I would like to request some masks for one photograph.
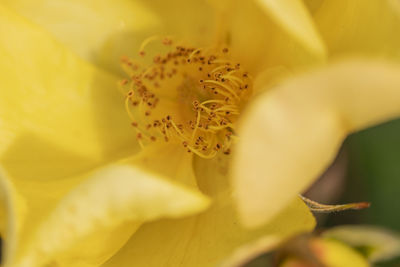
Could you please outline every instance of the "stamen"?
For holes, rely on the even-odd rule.
[[[155,35],[147,38],[141,43],[139,50],[139,55],[144,56],[145,54],[145,47],[150,43],[154,41],[162,39],[164,44],[165,42],[165,40],[170,40],[169,38],[160,36],[159,35]],[[171,41],[170,41],[171,43],[173,42]],[[167,43],[168,45],[168,42]]]
[[[121,58],[121,62],[130,78],[120,82],[121,90],[125,91],[125,108],[136,132],[138,143],[142,147],[151,142],[173,142],[180,143],[188,152],[203,158],[214,158],[218,153],[231,154],[230,146],[238,139],[233,134],[236,120],[239,115],[244,102],[251,93],[251,79],[248,74],[242,70],[239,63],[232,62],[227,56],[228,48],[194,48],[181,45],[177,45],[164,55],[159,54],[154,57],[151,66],[142,67],[126,57]],[[140,47],[140,54],[144,56],[147,45],[153,41],[160,40],[163,45],[169,46],[173,43],[171,39],[158,36],[152,36],[143,41]],[[170,101],[176,103],[176,110],[171,110]],[[170,117],[171,111],[175,118]]]
[[[225,89],[233,96],[238,100],[240,100],[239,96],[228,86],[220,82],[212,80],[204,80],[204,83],[210,83],[221,87]]]

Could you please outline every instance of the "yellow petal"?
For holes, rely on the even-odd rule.
[[[141,152],[131,158],[124,160],[125,163],[137,166],[146,171],[155,173],[182,185],[192,189],[198,189],[197,184],[192,165],[193,154],[188,153],[182,146],[181,144],[171,143],[155,143],[146,146]]]
[[[198,192],[194,178],[191,162],[191,155],[179,146],[175,145],[158,145],[150,147],[132,158],[121,160],[120,164],[135,166],[133,170],[128,172],[125,166],[121,172],[119,165],[103,170],[96,171],[95,174],[88,173],[56,179],[29,179],[30,176],[17,178],[9,176],[5,183],[7,185],[11,182],[14,186],[4,186],[7,190],[1,194],[3,206],[0,210],[8,220],[1,223],[7,228],[2,232],[4,240],[4,246],[7,252],[7,258],[13,255],[12,251],[17,248],[19,264],[31,266],[32,262],[40,260],[56,262],[62,266],[96,266],[107,259],[121,247],[142,222],[163,216],[171,217],[178,216],[183,216],[205,208],[208,201]],[[151,214],[133,220],[130,214],[121,208],[130,208],[134,211],[141,211],[131,205],[142,205],[147,212],[155,211]],[[133,199],[127,199],[127,195],[120,195],[126,191],[120,191],[125,187],[129,188],[125,190],[140,190],[147,199],[136,199],[139,193],[129,191]],[[173,184],[178,182],[196,190],[181,189]],[[162,181],[155,183],[154,179],[159,178],[173,180],[171,186],[168,182]],[[157,197],[166,197],[162,200],[163,206],[150,206],[159,203],[150,201],[162,201]],[[171,193],[179,199],[165,195],[168,191],[167,185],[171,187]],[[84,182],[92,176],[92,181]],[[175,199],[180,203],[175,205]],[[71,246],[72,241],[77,244]],[[161,188],[155,187],[158,183]]]
[[[339,226],[331,228],[323,233],[323,237],[340,241],[356,249],[361,248],[364,255],[370,262],[375,262],[384,261],[396,258],[400,255],[400,236],[398,233],[382,228],[376,226],[360,225],[346,225],[344,226]]]
[[[274,239],[279,241],[289,235],[305,231],[310,231],[314,225],[314,219],[302,202],[297,200],[293,203],[270,223],[256,230],[247,231],[239,223],[235,211],[227,176],[227,168],[225,160],[221,158],[210,160],[197,159],[194,164],[199,187],[203,192],[213,198],[213,203],[210,209],[198,215],[178,220],[162,220],[143,225],[119,252],[104,265],[108,267],[113,266],[125,267],[132,266],[189,266],[198,267],[217,266],[225,261],[227,257],[236,256],[240,246],[255,242],[261,237]],[[254,253],[253,246],[248,246],[248,254]],[[268,248],[266,243],[264,249]]]
[[[341,243],[333,240],[321,239],[315,239],[311,241],[311,246],[319,260],[326,266],[335,267],[366,267],[370,266],[367,261],[363,258],[361,254],[354,250],[352,248]]]
[[[59,266],[97,266],[106,260],[119,249],[142,222],[163,217],[175,218],[192,214],[207,208],[208,200],[200,194],[178,186],[166,181],[160,176],[149,173],[139,168],[128,165],[116,164],[96,171],[84,182],[66,194],[49,214],[42,214],[36,230],[29,217],[25,218],[27,223],[25,231],[20,235],[17,258],[12,266],[39,266],[46,263],[55,263]],[[33,206],[29,208],[30,213],[39,212],[40,207]],[[36,199],[26,199],[27,204],[32,205],[29,201]],[[42,207],[46,210],[46,204],[42,203]]]
[[[314,239],[310,241],[310,249],[314,252],[317,259],[322,266],[337,267],[365,267],[370,266],[367,261],[363,258],[361,254],[349,247],[339,242],[331,240],[321,239],[314,238]],[[312,266],[316,265],[299,258],[293,257],[289,257],[280,267],[291,267]]]
[[[226,32],[225,40],[229,45],[231,52],[233,58],[241,63],[248,70],[254,75],[267,69],[268,73],[271,69],[286,68],[288,73],[294,71],[301,66],[313,65],[322,63],[325,59],[325,55],[322,43],[318,41],[318,36],[313,28],[309,17],[300,3],[293,6],[284,4],[279,1],[270,2],[252,1],[242,0],[244,1],[230,1],[231,7],[225,12],[228,14],[220,13],[225,24]],[[301,20],[297,29],[292,29],[291,25],[293,22],[290,17],[293,15]],[[309,40],[307,45],[300,40]]]
[[[259,97],[252,105],[243,117],[239,132],[241,139],[237,147],[233,175],[233,182],[237,195],[237,201],[242,220],[248,226],[260,225],[268,220],[291,201],[293,197],[305,190],[325,169],[334,158],[343,140],[347,134],[396,117],[400,115],[400,66],[383,62],[356,60],[348,60],[298,77]]]
[[[137,56],[139,47],[143,40],[153,35],[163,34],[174,35],[180,39],[192,37],[201,34],[203,38],[207,36],[208,31],[212,32],[212,26],[213,18],[208,6],[202,0],[190,1],[183,1],[179,0],[169,1],[159,0],[155,1],[125,0],[116,0],[111,3],[107,0],[6,0],[5,4],[52,33],[56,38],[83,58],[99,65],[105,69],[115,72],[120,72],[119,60],[122,55]]]
[[[325,54],[325,47],[320,37],[306,8],[301,0],[256,0],[260,5],[274,20],[278,24],[300,41],[303,45],[315,53],[321,55]]]
[[[23,217],[26,210],[25,202],[21,199],[19,195],[15,190],[13,186],[10,182],[5,176],[4,170],[0,168],[0,217],[2,246],[1,251],[2,259],[2,263],[9,262],[15,253],[17,246],[17,236],[19,232],[22,225],[21,221],[17,219]]]
[[[5,8],[0,6],[0,87],[0,159],[3,165],[14,178],[45,179],[63,177],[90,168],[104,161],[121,157],[133,151],[136,145],[135,132],[129,124],[129,119],[123,107],[124,98],[117,89],[117,78],[96,69],[75,56],[37,27],[28,23]]]
[[[336,55],[351,54],[362,54],[374,56],[385,56],[391,59],[400,59],[400,52],[398,48],[400,45],[400,10],[394,6],[397,1],[387,0],[368,0],[370,1],[358,0],[349,1],[345,0],[326,0],[314,15],[315,21],[324,40],[331,54]]]

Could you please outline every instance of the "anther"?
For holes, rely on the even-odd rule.
[[[203,48],[195,48],[179,46],[173,46],[168,53],[154,56],[150,67],[142,67],[134,64],[127,57],[120,59],[130,78],[120,81],[121,85],[128,85],[132,88],[120,87],[122,91],[126,89],[125,100],[125,107],[131,119],[135,121],[130,123],[136,128],[137,134],[138,141],[143,148],[145,141],[155,142],[160,140],[181,142],[188,152],[204,158],[212,158],[219,153],[230,154],[230,147],[235,136],[231,137],[235,121],[240,112],[242,103],[250,92],[240,90],[251,87],[251,79],[246,78],[250,76],[240,68],[240,64],[231,62],[224,54],[230,52],[227,47],[223,47],[218,51],[209,47]],[[176,106],[189,104],[188,109],[179,112],[171,111],[177,116],[172,117],[164,106],[156,103],[164,101],[159,95],[175,97],[174,101],[183,101]],[[139,54],[145,56],[146,47],[151,41],[158,40],[164,45],[172,45],[172,39],[155,36],[145,40],[140,47]],[[136,108],[141,112],[131,113],[132,108]],[[151,119],[157,114],[162,114],[155,120]],[[188,67],[188,63],[193,64],[193,67]],[[176,88],[177,92],[172,92]],[[133,70],[134,65],[137,69]]]

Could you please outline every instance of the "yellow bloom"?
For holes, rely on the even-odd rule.
[[[14,266],[99,266],[214,266],[222,262],[244,244],[252,243],[261,236],[267,236],[266,249],[291,234],[313,229],[314,220],[303,203],[296,196],[325,166],[333,156],[341,139],[348,132],[398,115],[399,91],[399,67],[385,63],[367,62],[348,62],[335,65],[284,84],[252,103],[241,120],[240,142],[233,149],[235,163],[230,165],[230,157],[207,149],[213,159],[204,159],[182,149],[182,144],[157,142],[138,153],[137,133],[128,118],[116,81],[120,79],[119,58],[124,55],[133,57],[144,39],[156,33],[172,34],[197,48],[206,45],[214,47],[226,42],[230,52],[228,60],[240,63],[252,76],[252,95],[259,94],[301,67],[323,63],[326,59],[325,48],[302,1],[239,1],[206,3],[202,1],[116,1],[81,1],[75,0],[42,1],[10,0],[0,7],[0,87],[0,156],[3,169],[0,175],[3,222],[0,229],[5,241],[5,263]],[[228,173],[231,165],[241,214],[248,225],[263,224],[259,229],[247,230],[241,226],[235,213]],[[174,100],[175,107],[161,110],[160,118],[175,110],[182,111]],[[234,114],[240,105],[219,106]],[[354,106],[355,95],[360,98]],[[189,149],[195,153],[191,142]]]

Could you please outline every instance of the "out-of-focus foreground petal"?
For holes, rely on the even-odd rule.
[[[42,264],[54,263],[60,266],[98,266],[116,252],[129,238],[142,222],[157,219],[161,217],[169,217],[174,218],[192,214],[206,208],[209,200],[200,194],[170,183],[160,176],[148,172],[132,165],[115,164],[91,173],[86,181],[71,190],[55,207],[49,214],[45,214],[35,230],[35,225],[29,225],[29,220],[21,233],[17,230],[14,237],[18,246],[16,258],[10,266],[42,266]],[[20,198],[26,202],[27,207],[33,206],[41,200],[37,198],[27,199],[25,195]],[[30,219],[23,217],[27,214],[16,213],[15,221]],[[53,187],[47,186],[49,190],[57,190],[61,183],[53,183]],[[5,256],[13,257],[9,253]],[[7,216],[13,216],[10,212]],[[40,185],[32,186],[36,188]],[[20,188],[16,188],[17,193]]]
[[[259,97],[244,115],[240,128],[241,139],[238,144],[233,169],[233,182],[237,195],[238,208],[243,222],[248,226],[260,225],[272,217],[295,196],[305,190],[331,162],[346,135],[357,130],[400,116],[400,65],[383,62],[356,60],[348,60],[295,78]]]
[[[212,160],[196,159],[194,166],[200,190],[213,199],[212,207],[199,215],[177,220],[163,220],[143,225],[119,252],[104,265],[108,267],[116,266],[120,267],[137,266],[190,266],[197,267],[217,266],[228,260],[231,265],[237,261],[229,261],[228,258],[240,250],[241,246],[248,245],[245,251],[241,250],[238,260],[242,260],[246,255],[253,256],[255,252],[249,243],[256,242],[259,238],[268,237],[273,245],[291,235],[306,231],[311,231],[315,224],[314,218],[303,203],[297,199],[269,223],[256,230],[247,230],[241,226],[235,212],[234,203],[232,197],[232,192],[227,175],[228,168],[226,158],[218,157]],[[263,247],[267,249],[272,247]]]
[[[368,267],[369,265],[366,259],[359,253],[355,250],[348,246],[340,242],[334,240],[314,238],[310,240],[310,247],[313,252],[321,265],[321,266],[338,267]],[[280,267],[291,267],[312,266],[316,266],[313,264],[305,261],[301,259],[297,259],[293,257],[289,257]]]
[[[400,59],[400,10],[398,1],[386,0],[355,0],[351,1],[343,0],[325,0],[319,7],[314,15],[315,22],[327,46],[331,55],[355,54],[359,54],[371,56],[384,56],[393,59]]]
[[[363,255],[372,263],[394,259],[400,255],[400,237],[399,233],[375,226],[369,225],[344,225],[342,226],[338,226],[331,228],[323,233],[323,237],[340,241],[356,249],[361,247]]]
[[[137,56],[139,47],[143,40],[153,35],[159,34],[166,35],[173,35],[179,38],[202,37],[211,36],[214,14],[208,5],[203,0],[187,1],[178,0],[170,1],[158,0],[152,1],[130,0],[117,0],[110,2],[106,0],[7,0],[3,3],[14,9],[22,15],[46,29],[60,41],[83,58],[92,62],[106,69],[116,73],[120,72],[119,59],[123,56]]]

